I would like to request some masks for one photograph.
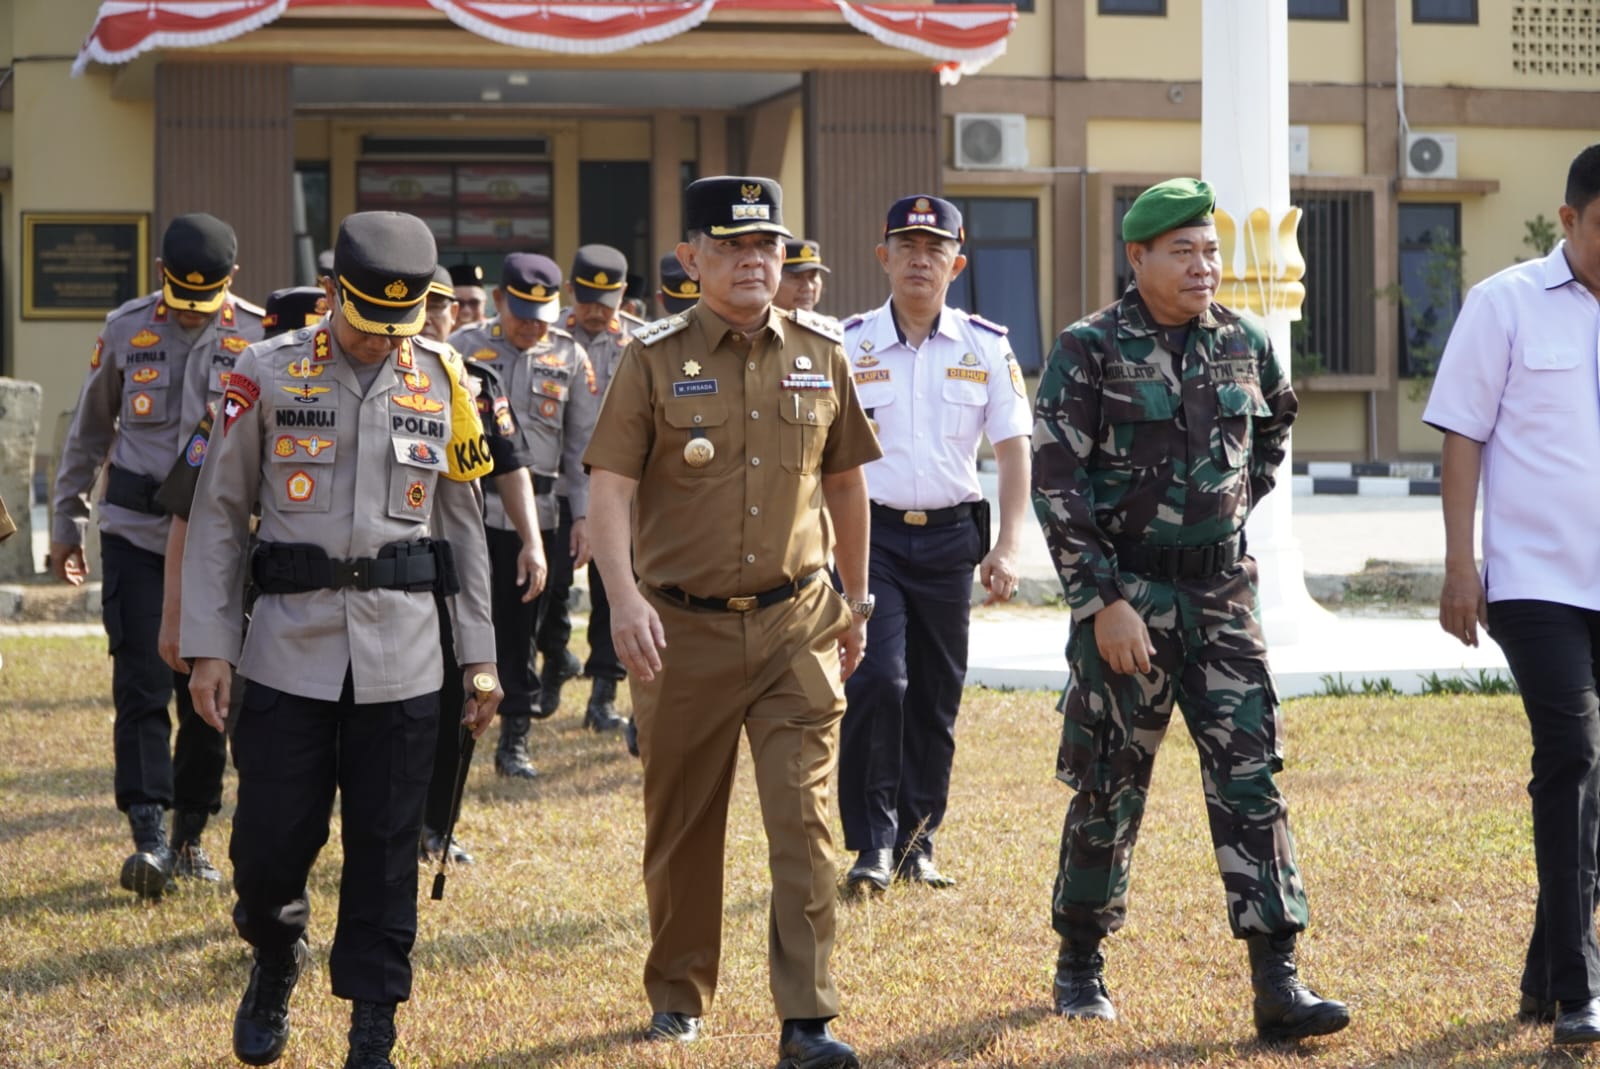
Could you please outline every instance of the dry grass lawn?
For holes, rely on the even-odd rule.
[[[1203,813],[1194,749],[1177,725],[1160,762],[1137,864],[1129,928],[1107,944],[1111,987],[1123,1019],[1113,1027],[1067,1023],[1048,1012],[1055,947],[1047,907],[1067,789],[1052,779],[1058,721],[1051,694],[968,692],[941,863],[962,881],[953,892],[898,887],[882,901],[841,907],[834,964],[845,1007],[837,1028],[871,1067],[1324,1066],[1526,1066],[1569,1060],[1549,1052],[1547,1031],[1513,1024],[1521,953],[1533,903],[1524,724],[1516,698],[1314,699],[1290,703],[1288,792],[1314,918],[1301,955],[1313,985],[1352,1004],[1354,1023],[1345,1033],[1284,1051],[1254,1042],[1245,952],[1229,938]],[[647,929],[640,871],[639,770],[618,741],[581,730],[581,681],[558,716],[535,727],[535,758],[543,776],[532,784],[496,779],[481,743],[460,831],[480,864],[453,872],[443,903],[426,899],[432,871],[422,873],[415,998],[400,1010],[398,1063],[407,1067],[770,1067],[777,1042],[765,970],[766,855],[747,762],[741,769],[730,825],[722,986],[703,1043],[676,1049],[635,1040],[649,1013],[639,982]],[[232,931],[228,890],[186,890],[150,906],[116,887],[129,836],[111,801],[110,668],[101,639],[8,639],[0,682],[0,1066],[229,1066],[231,1017],[247,975],[248,950]],[[314,968],[297,989],[286,1067],[341,1065],[348,1008],[329,994],[325,960],[332,933],[339,856],[337,832],[312,875]],[[235,783],[230,769],[224,812],[206,841],[222,867]]]

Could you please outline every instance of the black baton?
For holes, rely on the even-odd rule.
[[[449,819],[443,835],[438,871],[435,876],[431,891],[431,899],[437,901],[443,898],[446,879],[446,869],[453,839],[453,831],[459,815],[466,781],[476,741],[469,727],[463,723],[460,727],[458,744],[460,752]],[[494,690],[497,681],[486,673],[480,673],[473,678],[475,697],[486,696]]]

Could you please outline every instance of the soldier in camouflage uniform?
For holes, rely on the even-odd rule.
[[[1176,700],[1198,748],[1211,831],[1234,935],[1247,941],[1253,973],[1256,1029],[1263,1039],[1293,1039],[1337,1031],[1349,1022],[1345,1006],[1312,993],[1297,978],[1293,945],[1309,916],[1287,823],[1287,807],[1272,778],[1281,765],[1278,712],[1256,601],[1257,566],[1244,550],[1243,528],[1252,504],[1270,490],[1298,404],[1264,329],[1211,300],[1221,277],[1211,187],[1191,179],[1175,179],[1148,189],[1128,211],[1122,228],[1135,280],[1121,300],[1062,331],[1036,396],[1034,501],[1075,622],[1066,650],[1072,678],[1060,703],[1064,718],[1057,776],[1076,790],[1066,815],[1051,915],[1062,942],[1055,982],[1056,1011],[1067,1016],[1113,1019],[1099,943],[1125,922],[1131,860],[1155,758]]]

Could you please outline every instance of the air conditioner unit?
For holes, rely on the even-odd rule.
[[[1304,125],[1289,125],[1288,130],[1288,173],[1292,175],[1307,175],[1310,171],[1310,162],[1309,127]]]
[[[1454,134],[1411,132],[1407,134],[1403,173],[1406,178],[1433,179],[1453,179],[1457,177],[1457,138]]]
[[[954,118],[954,165],[960,169],[1018,170],[1027,167],[1026,120],[1022,114],[956,114]]]

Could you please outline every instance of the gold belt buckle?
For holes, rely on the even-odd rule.
[[[742,612],[740,613],[754,611],[758,606],[758,598],[754,596],[740,596],[727,599],[726,604],[727,611]]]
[[[926,512],[921,510],[906,511],[903,515],[903,520],[907,525],[920,527],[928,525],[928,517]]]

